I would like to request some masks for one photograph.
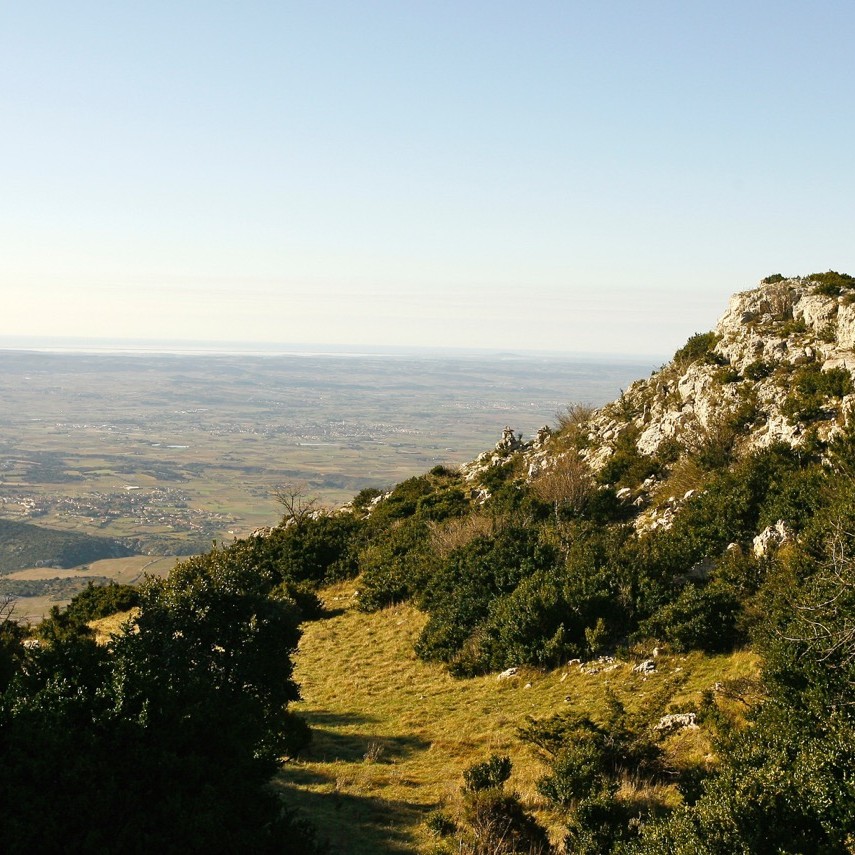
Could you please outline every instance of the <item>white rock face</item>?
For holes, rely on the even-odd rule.
[[[782,545],[792,539],[792,534],[783,520],[778,520],[774,526],[769,526],[753,539],[753,550],[755,557],[760,558],[768,557]]]
[[[855,378],[855,289],[834,297],[816,293],[817,283],[807,279],[796,278],[761,284],[755,289],[735,294],[715,327],[712,345],[707,352],[676,359],[648,378],[633,382],[618,400],[599,409],[578,430],[586,440],[580,454],[593,472],[598,472],[629,439],[641,455],[654,456],[666,449],[687,458],[732,442],[736,453],[749,453],[781,442],[797,448],[814,433],[824,441],[842,431],[855,411],[855,394],[822,400],[820,417],[806,424],[799,421],[798,377],[808,368],[825,372],[841,368]],[[460,470],[476,492],[483,472],[518,455],[523,459],[520,470],[530,481],[550,471],[567,448],[545,427],[534,441],[525,442],[508,427],[497,446]],[[683,502],[690,498],[683,487],[673,502],[656,494],[659,483],[654,477],[637,488],[621,490],[620,500],[639,509],[634,523],[638,532],[670,527]]]

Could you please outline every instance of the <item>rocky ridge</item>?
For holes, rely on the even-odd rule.
[[[770,276],[753,289],[735,294],[712,332],[693,335],[669,363],[649,377],[632,383],[616,401],[587,414],[566,430],[541,429],[535,439],[525,442],[508,427],[494,450],[482,454],[462,470],[467,482],[477,486],[488,469],[518,457],[527,481],[536,480],[572,456],[583,460],[593,475],[600,473],[623,450],[670,465],[683,458],[719,453],[746,453],[782,442],[793,447],[828,442],[848,426],[855,402],[855,278],[831,272],[803,277]],[[641,508],[637,528],[665,525],[682,502],[691,497],[692,490],[681,491],[643,513],[661,482],[661,475],[651,474],[639,484],[624,487],[615,482],[619,497]]]

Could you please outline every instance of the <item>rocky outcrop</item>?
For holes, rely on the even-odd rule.
[[[855,280],[834,273],[802,278],[771,277],[753,289],[735,294],[712,332],[693,336],[670,362],[650,377],[631,384],[616,401],[588,414],[572,425],[573,437],[569,439],[565,424],[556,434],[544,427],[529,443],[507,426],[498,445],[461,470],[481,498],[488,497],[485,489],[478,493],[479,479],[488,468],[516,460],[518,476],[534,481],[549,477],[569,454],[579,456],[594,474],[602,470],[618,452],[626,456],[628,447],[639,455],[668,461],[693,459],[708,453],[744,454],[781,442],[797,448],[808,441],[829,441],[846,427],[855,408]],[[635,507],[635,525],[638,532],[670,527],[683,504],[691,499],[692,491],[684,489],[670,497],[658,478],[649,478],[639,486],[621,488],[617,499]],[[753,548],[757,555],[777,548],[787,537],[778,529],[761,533]],[[833,376],[836,383],[821,383],[822,375]]]

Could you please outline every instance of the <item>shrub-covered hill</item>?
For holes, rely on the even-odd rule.
[[[525,732],[554,766],[540,786],[541,796],[567,815],[567,845],[580,852],[849,852],[855,840],[855,791],[841,770],[852,766],[855,659],[851,532],[855,532],[855,427],[852,388],[855,281],[843,274],[827,273],[801,278],[768,277],[756,290],[737,295],[713,332],[693,335],[670,363],[597,412],[576,404],[529,443],[509,430],[495,448],[458,472],[438,467],[383,494],[365,490],[340,512],[287,516],[282,526],[236,547],[253,560],[286,569],[294,591],[351,576],[357,579],[359,607],[367,612],[409,601],[427,617],[414,645],[415,654],[461,678],[524,665],[545,668],[609,655],[643,664],[653,652],[726,651],[749,644],[765,658],[764,682],[745,704],[750,725],[723,725],[722,699],[713,686],[694,714],[717,740],[718,771],[667,767],[652,729],[617,706],[598,718],[558,715]],[[682,806],[628,802],[619,785],[627,775],[651,783],[674,782],[682,794]],[[500,796],[484,809],[495,822],[512,822],[515,809]],[[476,832],[457,827],[448,846],[461,845]]]
[[[0,519],[0,575],[31,567],[51,567],[68,568],[106,558],[124,557],[134,553],[116,540],[73,532],[67,532],[26,523]]]
[[[497,447],[458,471],[439,466],[384,493],[364,489],[342,510],[320,510],[297,491],[282,491],[282,524],[178,566],[168,580],[145,587],[136,628],[126,627],[105,654],[92,645],[75,614],[52,614],[38,654],[22,649],[18,630],[0,616],[0,659],[6,687],[0,708],[0,743],[6,765],[9,797],[30,781],[20,826],[58,794],[53,768],[41,764],[42,778],[30,775],[21,754],[34,737],[65,728],[56,747],[68,753],[81,735],[113,754],[125,745],[146,776],[135,793],[156,791],[172,778],[183,783],[172,798],[155,797],[153,814],[131,810],[133,825],[116,818],[123,792],[109,780],[102,789],[111,811],[96,841],[145,833],[162,842],[164,824],[182,815],[184,798],[200,820],[180,839],[218,839],[207,818],[229,819],[225,839],[277,846],[296,828],[289,817],[271,825],[276,806],[259,798],[278,746],[300,729],[282,707],[296,697],[288,654],[297,640],[296,620],[326,620],[317,588],[349,579],[364,617],[401,603],[419,616],[412,654],[460,680],[514,668],[630,674],[639,684],[638,696],[606,691],[595,708],[572,704],[519,721],[515,732],[542,760],[534,805],[509,792],[511,762],[488,753],[463,775],[459,811],[430,818],[434,853],[700,853],[851,853],[855,847],[855,620],[855,424],[852,387],[855,280],[833,272],[801,278],[768,277],[756,290],[737,295],[713,332],[693,335],[670,363],[599,411],[574,404],[529,443],[508,429]],[[763,658],[762,679],[714,679],[692,698],[663,691],[658,663],[746,648]],[[696,728],[710,749],[703,758],[678,756],[665,745],[675,730]],[[548,811],[563,831],[549,839],[529,810]],[[74,752],[68,775],[86,779],[89,759]],[[245,772],[246,786],[230,795],[229,763]],[[76,820],[75,840],[86,841],[87,825]],[[217,734],[230,734],[225,755],[215,744]],[[107,735],[101,742],[89,733],[92,721]]]

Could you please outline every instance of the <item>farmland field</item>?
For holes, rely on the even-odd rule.
[[[64,353],[0,350],[0,518],[66,531],[116,539],[143,558],[185,555],[209,548],[213,540],[227,542],[278,520],[279,509],[272,493],[283,483],[305,482],[308,492],[329,504],[340,504],[364,487],[386,487],[438,464],[462,464],[495,443],[506,424],[529,437],[571,400],[600,404],[612,399],[633,380],[650,372],[654,362],[597,361],[555,356],[412,352],[251,355]],[[114,576],[91,568],[87,575]]]

